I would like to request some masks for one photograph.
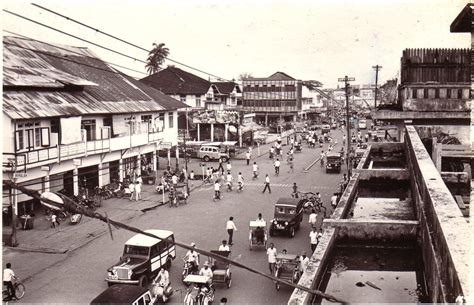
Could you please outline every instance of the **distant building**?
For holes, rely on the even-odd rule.
[[[180,101],[193,108],[197,108],[215,110],[222,110],[228,108],[237,107],[237,102],[241,96],[241,91],[239,85],[234,82],[211,82],[198,76],[173,66],[168,66],[167,68],[141,79],[140,81]]]
[[[415,125],[422,138],[435,136],[440,133],[444,133],[457,137],[461,143],[470,144],[470,126],[471,51],[467,49],[405,49],[401,59],[401,80],[398,89],[398,96],[397,107],[379,110],[374,114],[377,119],[396,125],[402,130],[405,123]]]
[[[302,109],[302,81],[294,78],[282,72],[277,72],[266,78],[249,78],[243,79],[243,111],[256,114],[256,122],[262,122],[267,125],[281,121],[296,121],[298,114]]]

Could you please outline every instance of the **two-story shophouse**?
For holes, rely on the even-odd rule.
[[[64,189],[67,193],[77,195],[80,190],[109,184],[113,179],[122,181],[128,176],[132,179],[141,173],[142,169],[157,170],[157,150],[176,144],[177,134],[177,109],[186,105],[122,73],[97,57],[88,48],[55,45],[35,40],[4,36],[3,43],[4,68],[3,78],[3,179],[12,180],[30,188],[42,191],[56,191]],[[4,189],[3,205],[20,203],[31,199],[24,195]]]

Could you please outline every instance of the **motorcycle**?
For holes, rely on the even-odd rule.
[[[158,277],[153,281],[151,291],[152,294],[155,298],[155,302],[165,303],[169,300],[173,293],[173,290],[170,283],[166,285],[161,284],[157,282]]]

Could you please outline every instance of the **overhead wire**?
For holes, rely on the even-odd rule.
[[[196,247],[192,247],[188,245],[169,238],[161,238],[151,233],[149,233],[138,228],[111,219],[96,212],[90,210],[76,202],[67,196],[61,195],[62,203],[57,202],[40,196],[38,192],[18,185],[12,181],[4,180],[3,183],[7,184],[10,188],[16,189],[25,194],[47,204],[57,210],[64,210],[73,214],[81,214],[91,218],[99,220],[105,223],[110,224],[117,228],[121,228],[132,232],[145,235],[159,240],[163,240],[166,242],[187,250],[194,250],[199,253],[206,256],[211,257],[217,260],[223,261],[237,267],[279,283],[285,285],[304,291],[311,294],[320,296],[332,302],[347,303],[342,300],[332,295],[284,280],[275,276],[268,274],[247,266],[237,261],[231,259]],[[111,236],[113,236],[111,229],[110,230]]]

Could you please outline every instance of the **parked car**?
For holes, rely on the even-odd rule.
[[[300,224],[302,220],[303,216],[303,200],[296,199],[292,198],[281,198],[275,203],[274,218],[271,222],[269,232],[270,236],[273,236],[277,233],[282,231],[286,233],[291,237],[294,237],[296,231],[300,228]]]
[[[92,300],[90,304],[130,304],[134,305],[145,304],[154,304],[154,299],[151,294],[149,290],[146,288],[134,285],[115,285],[108,288]]]
[[[107,275],[106,280],[109,286],[116,284],[137,284],[142,287],[146,287],[149,281],[159,272],[160,268],[164,268],[169,269],[176,256],[176,250],[174,244],[168,243],[162,239],[169,239],[174,241],[174,236],[173,232],[166,230],[146,230],[145,232],[153,234],[161,239],[155,238],[142,234],[138,234],[129,239],[125,244],[123,254],[119,261],[107,270]]]
[[[367,121],[365,119],[361,119],[360,121],[359,119],[358,128],[361,129],[367,129]]]
[[[223,162],[227,162],[229,159],[229,154],[223,152],[217,147],[213,146],[209,146],[205,145],[207,146],[201,146],[197,154],[197,157],[204,160],[206,162],[210,161],[211,160],[217,160],[222,157]]]
[[[334,152],[328,152],[326,156],[327,161],[326,164],[326,173],[328,173],[332,171],[339,173],[341,172],[341,168],[342,160],[340,153]]]

